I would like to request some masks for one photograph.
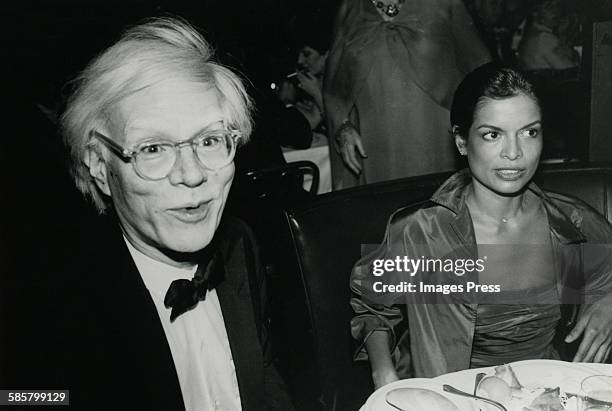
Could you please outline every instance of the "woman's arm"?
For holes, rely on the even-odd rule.
[[[570,343],[582,338],[573,362],[596,362],[601,363],[609,361],[612,350],[612,227],[606,219],[587,205],[579,205],[576,211],[571,214],[575,226],[587,237],[587,243],[583,244],[583,265],[585,285],[585,297],[586,303],[581,306],[576,324],[570,333],[566,336],[565,342]]]
[[[327,122],[327,128],[331,140],[351,109],[349,108],[345,111],[339,108],[346,106],[346,101],[339,95],[337,90],[338,84],[334,81],[338,71],[340,68],[341,58],[346,39],[345,38],[348,10],[348,0],[343,0],[339,7],[334,20],[332,34],[332,41],[325,64],[325,72],[323,78],[323,87],[322,100],[324,116]]]
[[[332,42],[332,49],[335,45],[335,43],[338,38],[340,29],[341,29],[346,18],[348,10],[348,0],[343,0],[340,4],[336,13],[332,26],[331,36]]]
[[[398,379],[394,361],[407,360],[410,353],[406,351],[396,353],[396,330],[405,333],[407,329],[407,320],[398,304],[398,295],[394,293],[374,291],[374,284],[379,281],[395,282],[396,278],[374,275],[374,262],[387,259],[394,255],[407,254],[402,240],[404,223],[403,219],[396,223],[396,213],[388,221],[383,243],[374,250],[369,252],[356,263],[351,274],[350,285],[352,296],[350,302],[354,315],[351,321],[351,334],[361,344],[355,355],[355,359],[360,360],[368,359],[371,366],[373,380],[375,387],[379,388]],[[403,334],[400,339],[404,338]]]
[[[399,378],[396,372],[391,358],[391,354],[389,348],[389,335],[387,331],[383,330],[375,330],[370,335],[365,344],[367,350],[372,371],[372,376],[375,387],[377,389],[392,382],[397,381]]]

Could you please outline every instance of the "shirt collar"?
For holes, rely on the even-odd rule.
[[[172,281],[179,279],[184,279],[191,280],[197,268],[197,265],[186,268],[181,268],[166,264],[151,258],[138,250],[128,240],[124,235],[124,240],[140,274],[149,292],[153,293],[159,296],[164,297]]]
[[[444,207],[455,213],[456,217],[455,223],[457,227],[465,227],[462,231],[468,232],[466,225],[471,225],[471,222],[465,201],[465,197],[467,193],[467,189],[472,183],[472,177],[469,169],[467,168],[454,174],[440,186],[433,195],[431,201]],[[541,198],[547,212],[550,228],[561,243],[574,243],[587,241],[579,229],[573,224],[571,219],[553,202],[549,196],[532,181],[529,184],[528,189]]]

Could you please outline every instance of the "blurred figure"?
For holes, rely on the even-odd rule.
[[[323,121],[323,112],[324,108],[322,91],[323,87],[323,80],[328,52],[328,43],[309,36],[302,40],[302,46],[299,52],[297,61],[298,69],[297,73],[298,87],[306,94],[305,98],[300,99],[296,104],[297,109],[308,119],[313,130],[322,125]]]
[[[430,0],[400,1],[343,0],[335,21],[333,41],[327,63],[324,85],[325,110],[331,144],[330,153],[335,190],[361,184],[455,169],[455,158],[447,127],[449,115],[448,109],[453,91],[466,72],[490,60],[490,55],[476,34],[470,17],[461,0]]]
[[[579,63],[579,55],[567,41],[563,41],[559,35],[562,22],[568,25],[567,19],[562,19],[562,8],[560,0],[541,0],[533,6],[532,16],[518,50],[519,62],[521,67],[525,70],[563,70],[577,67]]]
[[[583,144],[577,137],[585,134],[587,114],[585,110],[589,95],[579,78],[580,55],[572,46],[579,36],[579,22],[576,16],[565,13],[561,0],[539,0],[532,5],[530,18],[518,50],[518,58],[520,66],[529,73],[539,89],[543,104],[545,124],[547,131],[544,158],[568,159],[581,157],[585,149]]]
[[[466,0],[465,2],[475,19],[475,23],[477,28],[492,56],[494,61],[509,65],[516,65],[516,55],[515,51],[518,46],[516,39],[521,37],[525,21],[525,7],[523,0]]]
[[[329,45],[329,37],[326,31],[312,31],[315,26],[311,19],[306,19],[300,23],[301,27],[298,31],[298,37],[295,42],[299,49],[296,61],[296,71],[288,75],[282,80],[277,88],[277,95],[287,109],[299,112],[308,122],[313,133],[325,134],[323,95],[322,92],[324,75]],[[282,144],[287,147],[304,148],[293,144]]]
[[[306,104],[301,102],[300,94],[303,94],[297,84],[297,76],[295,75],[291,78],[285,78],[281,79],[275,91],[277,101],[274,105],[276,110],[270,112],[272,117],[263,121],[269,122],[280,145],[284,147],[295,149],[306,149],[311,146],[313,138],[312,130],[318,126],[322,121],[322,117],[320,112],[315,105],[313,110],[309,105],[307,111],[301,106]],[[277,104],[279,100],[281,104]]]

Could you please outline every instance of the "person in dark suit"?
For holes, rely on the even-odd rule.
[[[56,320],[55,338],[40,350],[47,352],[56,366],[50,367],[56,386],[70,389],[71,406],[76,409],[223,410],[289,410],[293,409],[270,359],[264,283],[259,266],[257,246],[249,229],[238,220],[221,217],[235,171],[233,160],[237,146],[246,143],[251,132],[251,102],[237,74],[215,62],[208,44],[194,28],[177,18],[154,18],[127,30],[117,42],[93,60],[79,76],[61,119],[61,131],[71,156],[71,171],[77,186],[104,217],[92,227],[89,243],[78,246],[58,277],[53,305],[48,308]]]

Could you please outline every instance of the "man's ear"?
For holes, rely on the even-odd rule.
[[[84,161],[88,168],[91,176],[94,180],[97,186],[102,192],[110,197],[111,193],[108,182],[108,171],[106,162],[98,146],[92,146],[88,146]]]
[[[464,156],[467,155],[467,140],[460,134],[457,126],[453,126],[452,133],[455,139],[455,143],[460,155]]]

